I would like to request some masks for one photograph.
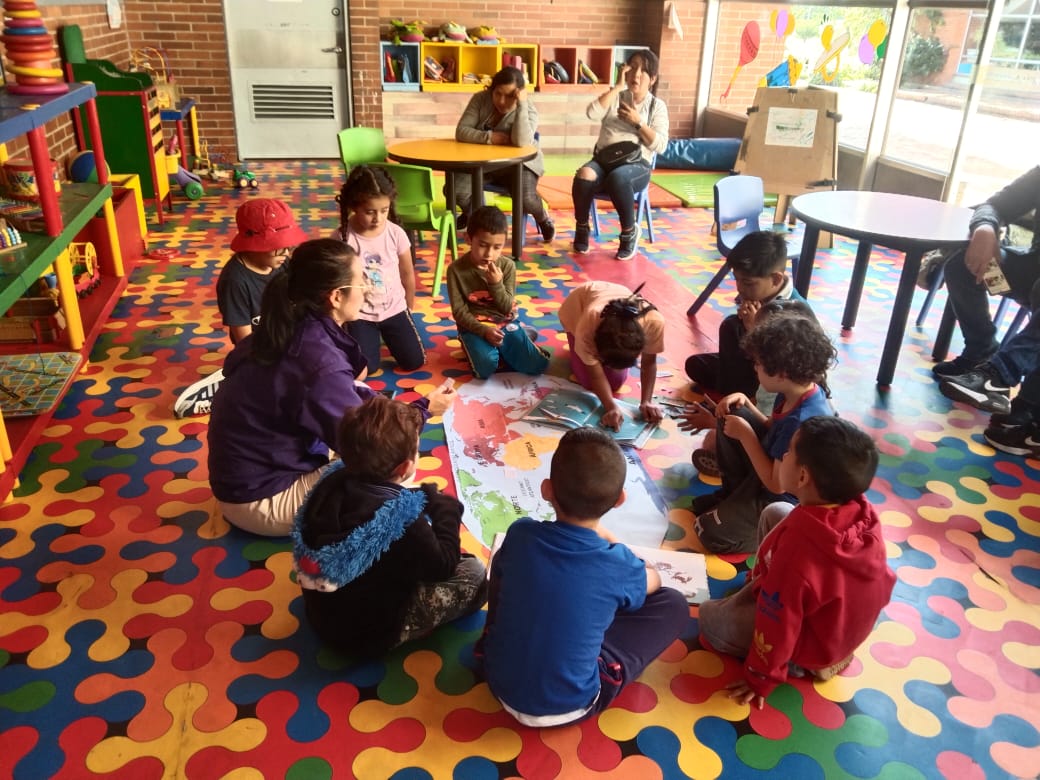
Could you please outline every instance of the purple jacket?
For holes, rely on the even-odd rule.
[[[355,386],[355,376],[365,363],[358,343],[329,317],[309,316],[300,322],[284,355],[275,365],[263,365],[251,359],[253,336],[237,344],[224,363],[224,379],[214,397],[208,433],[210,482],[215,498],[228,503],[246,503],[269,497],[286,489],[302,475],[327,464],[329,448],[335,448],[337,426],[346,408],[359,405],[374,393],[369,388]]]

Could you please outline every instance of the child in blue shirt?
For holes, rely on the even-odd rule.
[[[689,607],[679,591],[661,587],[659,575],[598,524],[601,516],[624,501],[626,461],[617,443],[602,429],[587,427],[566,432],[553,456],[549,480],[542,481],[542,496],[556,509],[556,522],[539,522],[526,518],[513,522],[492,561],[486,627],[476,652],[483,655],[488,687],[506,710],[526,726],[545,727],[577,722],[605,709],[625,686],[680,635],[689,616]]]
[[[741,343],[753,361],[759,382],[768,391],[778,393],[771,417],[759,410],[745,393],[734,393],[721,398],[716,408],[717,425],[716,446],[723,487],[714,493],[694,499],[694,549],[714,553],[750,553],[756,550],[758,521],[763,507],[781,499],[795,504],[797,499],[784,493],[779,480],[780,463],[802,421],[814,416],[835,414],[826,390],[826,373],[835,361],[837,351],[817,321],[806,317],[789,314],[771,318],[755,327]]]

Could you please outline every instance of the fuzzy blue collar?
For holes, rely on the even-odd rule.
[[[368,570],[393,543],[402,537],[407,529],[422,513],[428,498],[422,490],[406,489],[384,503],[369,521],[356,528],[345,538],[335,543],[313,549],[304,542],[301,530],[302,520],[310,497],[320,482],[343,467],[339,461],[327,469],[313,488],[296,514],[291,536],[294,544],[294,562],[298,572],[310,578],[328,584],[316,588],[320,590],[335,590],[358,578]]]

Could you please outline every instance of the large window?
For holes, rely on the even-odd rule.
[[[816,86],[837,91],[842,119],[838,129],[839,143],[855,148],[864,148],[874,112],[881,55],[892,12],[888,7],[789,6],[734,2],[721,4],[709,105],[742,114],[752,102],[757,86]]]

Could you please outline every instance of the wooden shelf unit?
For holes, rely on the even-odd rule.
[[[26,246],[0,256],[0,314],[4,313],[50,267],[58,275],[60,299],[67,323],[66,334],[69,350],[79,352],[86,358],[103,324],[125,287],[126,280],[112,202],[95,100],[96,90],[93,84],[70,84],[69,93],[53,97],[19,97],[0,90],[0,144],[22,135],[26,135],[37,181],[47,183],[51,182],[51,164],[44,131],[46,123],[82,105],[96,153],[99,183],[64,185],[60,194],[45,186],[40,186],[40,200],[46,227],[45,234],[22,232]],[[18,475],[53,413],[53,409],[30,417],[0,417],[0,499],[5,499],[16,484]],[[101,284],[83,302],[78,299],[72,283],[72,270],[67,247],[99,210],[104,212],[105,260],[100,262]],[[61,350],[65,345],[31,345],[3,344],[0,353],[19,354]]]
[[[381,78],[382,91],[419,91],[423,74],[420,55],[420,44],[416,42],[403,42],[396,44],[390,41],[380,41]],[[407,81],[399,80],[401,76],[401,68],[399,63],[403,63],[407,69]],[[394,81],[388,81],[388,69],[392,65],[396,74]]]
[[[535,89],[540,82],[540,64],[538,58],[538,46],[534,44],[471,44],[456,42],[438,42],[428,41],[420,44],[420,61],[421,90],[433,92],[478,92],[485,88],[482,83],[467,83],[464,79],[467,74],[491,77],[503,67],[503,54],[520,57],[533,81],[531,86]],[[452,81],[431,81],[426,78],[423,64],[428,56],[439,63],[454,62],[455,70]]]
[[[539,65],[541,72],[541,91],[593,92],[600,91],[615,84],[621,67],[633,52],[648,49],[644,46],[627,45],[609,46],[590,46],[547,46],[542,48],[542,60]],[[545,61],[554,61],[559,63],[567,73],[569,78],[567,83],[553,84],[544,82],[544,65]],[[594,73],[599,81],[595,83],[581,83],[579,63],[583,63]]]

